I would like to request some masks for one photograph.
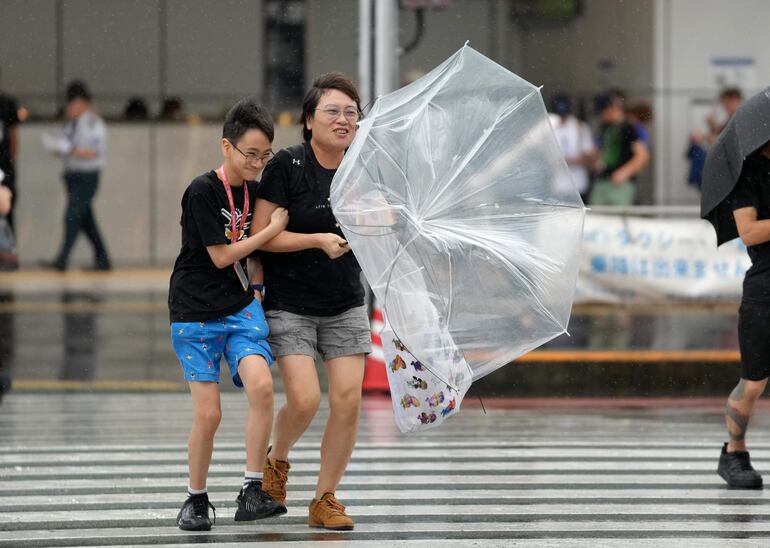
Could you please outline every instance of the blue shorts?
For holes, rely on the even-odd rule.
[[[220,362],[223,354],[227,361],[233,382],[238,387],[243,387],[238,371],[239,360],[249,355],[258,355],[263,357],[270,366],[275,360],[267,340],[269,330],[261,304],[256,300],[235,314],[202,322],[175,322],[171,324],[171,335],[173,347],[184,372],[185,381],[197,381],[220,382]]]

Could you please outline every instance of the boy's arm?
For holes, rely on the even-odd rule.
[[[269,223],[261,230],[244,239],[234,243],[208,246],[206,248],[215,266],[220,269],[226,268],[238,261],[250,255],[268,241],[275,237],[279,233],[284,230],[288,221],[288,214],[286,210],[282,208],[277,208],[270,217]]]
[[[293,252],[316,248],[321,249],[332,259],[338,258],[351,249],[344,239],[333,233],[322,233],[306,234],[290,232],[284,230],[274,238],[266,240],[258,249],[271,252]],[[274,211],[278,210],[278,205],[263,199],[257,199],[251,230],[252,234],[267,226]]]
[[[249,276],[250,284],[264,285],[264,273],[260,257],[256,256],[247,258],[247,265]],[[261,302],[262,300],[262,291],[254,290],[254,297]]]

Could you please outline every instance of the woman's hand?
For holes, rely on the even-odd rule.
[[[350,250],[350,247],[346,240],[345,240],[336,234],[332,233],[323,233],[319,235],[319,248],[325,252],[329,258],[334,259],[338,258]]]

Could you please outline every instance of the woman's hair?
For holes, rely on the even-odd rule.
[[[300,122],[303,127],[303,136],[304,140],[309,142],[312,137],[312,131],[307,128],[306,121],[313,116],[322,95],[330,90],[337,90],[345,94],[354,101],[360,115],[361,111],[360,98],[354,83],[348,77],[341,73],[337,72],[332,72],[321,75],[314,81],[312,86],[307,92],[303,101]]]
[[[266,109],[258,105],[254,98],[250,97],[245,97],[237,102],[227,113],[223,127],[222,137],[235,144],[249,129],[256,129],[262,131],[272,143],[274,136],[274,126],[271,115]]]

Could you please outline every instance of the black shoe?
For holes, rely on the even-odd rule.
[[[177,517],[177,523],[180,529],[191,531],[206,531],[211,530],[212,523],[209,518],[208,509],[211,508],[214,513],[214,524],[216,520],[216,511],[213,505],[209,501],[207,493],[189,496],[181,508]]]
[[[234,519],[236,521],[251,521],[284,514],[287,512],[286,507],[276,501],[262,489],[262,482],[258,480],[250,482],[245,488],[242,488],[236,500],[238,507]]]
[[[94,264],[92,267],[87,269],[87,270],[95,272],[106,272],[112,270],[112,266],[111,263],[107,262],[101,262]]]
[[[743,489],[761,489],[763,486],[763,481],[761,475],[752,467],[748,451],[738,451],[730,453],[727,452],[727,443],[725,443],[721,453],[717,472],[727,483],[730,488]]]
[[[3,373],[0,373],[0,402],[2,401],[4,394],[11,390],[11,377]]]
[[[58,260],[50,261],[44,260],[39,261],[39,266],[43,268],[57,271],[62,272],[66,270],[66,265]]]

